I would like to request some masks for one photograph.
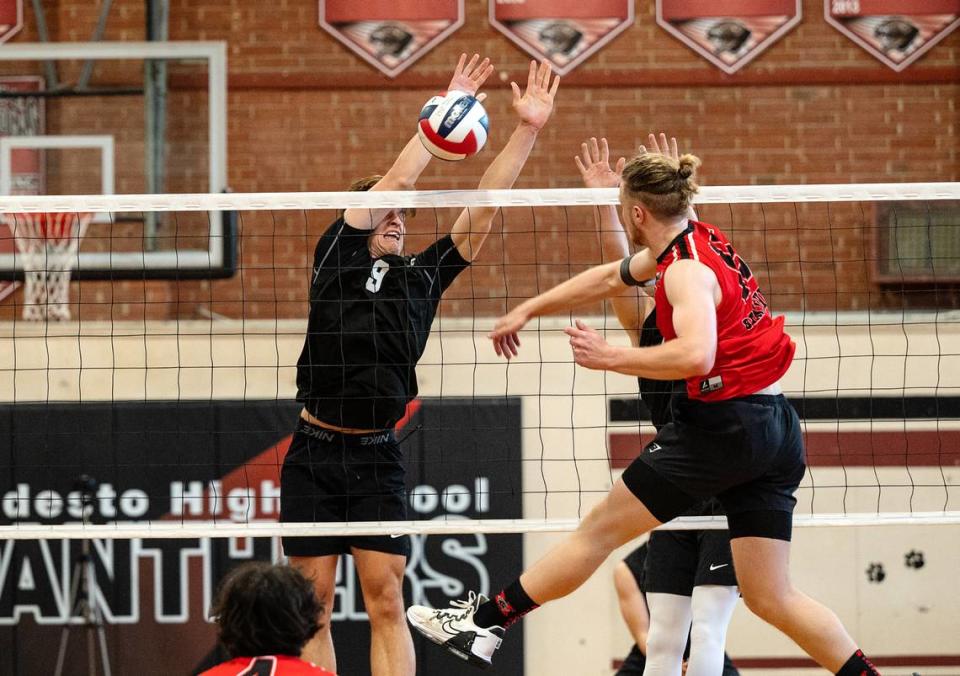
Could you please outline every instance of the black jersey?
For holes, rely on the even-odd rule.
[[[684,396],[686,391],[686,384],[684,380],[668,381],[639,377],[639,383],[640,399],[649,411],[652,423],[658,430],[672,420],[671,400],[676,395]],[[640,347],[647,347],[659,345],[663,342],[663,337],[657,327],[655,309],[646,317],[640,332],[639,341]]]
[[[639,382],[641,400],[648,410],[653,424],[659,430],[673,419],[672,402],[674,397],[686,397],[686,380],[665,381],[640,377]],[[656,309],[647,316],[640,333],[640,347],[647,347],[661,344],[664,340],[656,325]],[[717,499],[711,498],[696,503],[681,516],[711,516],[725,514]]]
[[[392,427],[403,416],[406,404],[417,395],[416,364],[422,356],[442,293],[469,264],[459,253],[449,235],[415,256],[388,255],[373,259],[367,246],[369,231],[354,229],[341,218],[332,224],[317,243],[313,265],[307,335],[297,368],[298,399],[316,419],[337,426],[360,429],[383,429]]]

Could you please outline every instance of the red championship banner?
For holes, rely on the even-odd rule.
[[[758,56],[802,20],[801,0],[657,0],[657,22],[668,31],[695,51],[728,74],[734,73]]]
[[[0,43],[7,41],[20,31],[23,25],[23,11],[22,0],[0,0]]]
[[[463,0],[334,0],[319,0],[319,22],[321,27],[372,65],[390,77],[395,77],[460,27],[464,21]]]
[[[0,136],[21,136],[44,135],[45,127],[43,99],[39,97],[0,97]],[[45,193],[45,174],[42,150],[18,148],[11,151],[10,165],[11,175],[11,193],[17,195],[39,195]],[[21,92],[27,94],[41,91],[45,88],[43,79],[36,76],[0,76],[0,91],[8,94]],[[12,232],[6,224],[0,223],[0,254],[9,254],[15,251],[15,243]],[[0,301],[16,289],[16,283],[0,280]]]
[[[902,71],[960,25],[960,0],[825,0],[825,16],[827,21],[875,57],[895,71]]]
[[[548,58],[558,74],[565,75],[634,23],[634,1],[629,0],[489,0],[489,22],[524,50],[538,59]]]

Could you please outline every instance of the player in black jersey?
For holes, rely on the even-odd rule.
[[[734,571],[728,530],[687,531],[671,530],[651,532],[642,588],[649,608],[649,626],[644,646],[635,645],[619,674],[640,674],[637,665],[642,655],[647,676],[679,674],[690,635],[689,655],[692,672],[702,676],[720,676],[736,672],[723,652],[726,631],[739,595]],[[659,345],[664,340],[657,327],[653,298],[633,287],[611,300],[615,314],[635,347]],[[687,396],[684,380],[665,381],[639,377],[640,396],[657,431],[672,420],[672,399]],[[575,160],[587,188],[619,187],[621,174],[610,169],[607,140],[593,138],[581,146],[582,156]],[[594,213],[603,259],[620,261],[630,255],[628,240],[615,206],[597,208]],[[636,550],[615,568],[615,584],[625,619],[630,624],[626,603],[636,604],[635,591],[640,582]],[[699,502],[683,516],[712,515],[723,511],[716,499]],[[660,143],[652,134],[649,139],[653,151],[679,157],[674,138],[668,147],[666,136],[662,134]]]
[[[489,233],[497,208],[464,208],[448,234],[415,256],[403,255],[407,213],[400,209],[346,209],[318,240],[313,263],[307,333],[297,368],[298,399],[304,406],[281,475],[281,521],[289,522],[393,521],[406,519],[405,470],[393,428],[417,393],[416,365],[423,353],[442,293],[476,256]],[[407,537],[284,537],[284,552],[313,582],[319,597],[331,609],[339,555],[353,554],[371,627],[371,673],[412,675],[415,670],[412,640],[404,618],[402,586],[409,545]],[[513,107],[520,120],[506,145],[484,172],[479,189],[504,189],[512,187],[551,112],[559,83],[547,61],[531,64],[525,93],[513,82]],[[373,191],[411,189],[432,157],[415,134],[386,174],[358,182],[352,189]],[[447,89],[475,94],[494,68],[476,54],[468,64],[464,54]],[[303,658],[334,672],[337,668],[327,617],[320,622],[324,627],[304,649]]]

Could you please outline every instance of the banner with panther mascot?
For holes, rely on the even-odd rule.
[[[537,59],[548,58],[557,74],[565,75],[604,46],[634,23],[634,0],[536,0],[489,0],[489,20],[492,25],[520,47]]]
[[[656,0],[657,22],[676,38],[728,74],[736,73],[772,45],[802,20],[801,0]]]
[[[825,16],[827,21],[873,56],[897,72],[906,68],[948,35],[960,25],[960,0],[825,0]]]
[[[350,0],[319,0],[319,23],[322,28],[366,61],[391,78],[397,76],[464,24],[464,0]]]

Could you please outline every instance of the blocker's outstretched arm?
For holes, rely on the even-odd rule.
[[[545,58],[538,67],[535,61],[530,63],[527,87],[523,95],[516,82],[510,82],[513,93],[513,106],[519,118],[519,122],[507,143],[485,172],[478,186],[479,190],[496,189],[508,189],[512,187],[530,154],[540,130],[545,125],[553,111],[554,99],[560,83],[560,77],[554,78],[551,86],[552,69]],[[497,207],[472,207],[462,210],[451,231],[451,236],[458,251],[465,260],[471,261],[475,258],[489,233],[497,211]]]
[[[386,174],[370,190],[372,191],[412,190],[432,157],[415,133]],[[467,54],[462,54],[447,89],[462,91],[475,96],[482,101],[485,95],[476,93],[494,70],[488,57],[480,61],[479,54],[474,54],[467,64]],[[344,217],[347,223],[352,227],[365,230],[371,229],[385,216],[389,209],[352,208],[345,210]]]

